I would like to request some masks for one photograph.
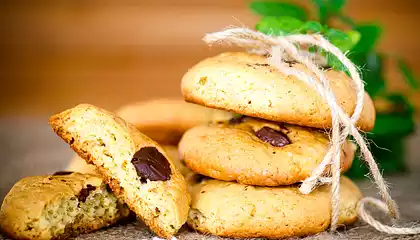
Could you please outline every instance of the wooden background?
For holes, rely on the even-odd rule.
[[[1,102],[0,115],[19,115],[24,114],[41,115],[53,113],[81,102],[86,102],[112,109],[129,102],[142,100],[153,97],[180,97],[179,83],[182,76],[188,68],[201,59],[221,51],[221,48],[208,48],[201,40],[204,33],[219,30],[229,25],[241,25],[254,26],[258,18],[246,8],[249,1],[235,0],[187,0],[85,1],[81,0],[65,1],[2,1],[0,11],[1,87],[0,98]],[[420,75],[419,46],[420,30],[420,0],[410,0],[388,1],[384,0],[349,0],[346,9],[347,14],[359,21],[380,21],[385,29],[379,48],[389,53],[403,56],[416,70],[417,75]],[[387,72],[390,88],[407,90],[394,68],[389,67]],[[420,100],[419,94],[410,94],[419,106]],[[307,6],[308,0],[299,1]]]

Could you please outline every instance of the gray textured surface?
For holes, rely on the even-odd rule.
[[[31,175],[36,175],[54,172],[63,168],[72,155],[72,151],[52,132],[47,124],[47,117],[43,118],[0,118],[0,150],[2,154],[0,161],[0,199],[2,199],[14,182],[23,177]],[[401,224],[410,224],[414,221],[420,220],[420,144],[420,136],[413,136],[407,144],[408,156],[408,163],[411,170],[410,174],[388,178],[393,195],[401,208],[402,220]],[[80,236],[76,239],[119,239],[123,240],[134,239],[151,239],[155,237],[140,222],[111,228]],[[305,238],[306,239],[382,239],[420,239],[420,236],[394,236],[384,235],[361,223],[338,233],[327,233]],[[197,239],[220,239],[216,237],[201,235],[184,228],[176,238],[190,240]],[[376,196],[376,189],[367,181],[357,182],[366,196]],[[0,235],[0,240],[6,239]]]

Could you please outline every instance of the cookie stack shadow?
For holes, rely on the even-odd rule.
[[[181,89],[186,101],[234,113],[238,116],[227,121],[214,122],[189,129],[183,136],[179,144],[180,157],[193,172],[201,176],[190,179],[192,202],[187,222],[191,227],[199,232],[229,237],[255,237],[278,238],[311,235],[327,230],[330,224],[331,208],[330,187],[325,185],[318,188],[308,195],[301,194],[298,187],[322,161],[327,152],[329,145],[328,131],[331,126],[330,112],[327,103],[309,86],[291,76],[284,75],[269,65],[266,58],[244,53],[224,53],[217,56],[203,60],[189,70],[183,77]],[[357,218],[356,206],[362,195],[357,186],[349,179],[343,176],[341,180],[340,189],[339,226],[355,223]],[[354,110],[355,96],[349,79],[345,73],[329,70],[325,73],[342,108],[349,114]],[[375,113],[371,99],[366,93],[365,105],[357,127],[367,131],[374,126]],[[356,148],[354,144],[348,140],[343,145],[341,151],[341,168],[342,174],[351,167]],[[301,64],[289,63],[290,68],[307,71]],[[325,174],[330,170],[327,166]]]

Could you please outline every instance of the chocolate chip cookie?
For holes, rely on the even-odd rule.
[[[2,230],[11,237],[15,239],[61,239],[79,234],[93,231],[114,224],[119,220],[128,216],[130,212],[126,205],[117,199],[107,187],[102,178],[94,175],[66,172],[59,172],[53,175],[29,177],[22,179],[15,184],[4,199],[0,212],[0,225]]]
[[[234,114],[225,111],[208,108],[194,104],[185,102],[184,100],[174,99],[157,99],[126,105],[116,111],[117,115],[118,115],[127,121],[133,124],[143,133],[159,143],[162,144],[176,145],[185,131],[192,127],[209,122],[214,121],[227,120],[231,118]]]
[[[331,127],[331,111],[326,101],[310,86],[293,76],[286,75],[269,65],[266,57],[244,53],[223,53],[214,57],[208,58],[198,63],[187,72],[182,79],[181,90],[186,101],[206,106],[234,112],[245,115],[280,122],[323,129]],[[325,71],[325,75],[329,81],[338,103],[347,114],[352,115],[356,102],[356,93],[349,78],[345,73],[330,69]],[[356,126],[367,132],[373,128],[375,121],[375,111],[373,103],[369,96],[365,93],[363,111]],[[313,75],[310,71],[300,64],[290,62],[289,67]]]
[[[71,159],[65,170],[68,171],[78,172],[83,173],[95,174],[99,174],[99,171],[97,171],[95,165],[91,164],[89,164],[83,159],[76,154]]]
[[[54,131],[64,140],[84,159],[88,162],[95,165],[98,170],[106,180],[117,197],[124,201],[133,212],[139,217],[159,236],[168,238],[174,235],[186,221],[188,213],[190,200],[185,180],[168,155],[157,143],[138,131],[136,127],[114,114],[89,104],[82,104],[53,116],[49,120]]]
[[[228,121],[194,127],[185,133],[179,144],[180,157],[184,160],[187,166],[197,173],[217,179],[227,181],[236,181],[243,184],[266,186],[275,186],[293,184],[309,177],[312,171],[320,164],[328,150],[329,144],[328,135],[322,130],[272,122],[264,120],[246,117],[241,117]],[[351,165],[355,150],[355,145],[347,140],[342,149],[341,156],[341,166],[344,173]]]
[[[173,162],[175,166],[180,172],[184,177],[184,178],[190,174],[191,174],[192,171],[186,166],[185,162],[181,159],[180,160],[178,149],[176,146],[166,145],[162,145],[163,148],[173,161]]]
[[[100,173],[96,169],[95,165],[86,163],[87,162],[76,154],[70,161],[70,162],[66,168],[66,171],[70,171],[84,173],[96,174]],[[162,145],[162,147],[174,164],[175,166],[180,172],[184,177],[190,174],[191,170],[186,166],[184,161],[179,158],[179,155],[178,150],[176,146],[168,145]]]
[[[281,238],[303,236],[315,234],[326,230],[330,223],[331,206],[329,186],[321,186],[308,195],[301,194],[296,186],[268,187],[257,187],[244,185],[237,183],[205,179],[193,187],[192,196],[192,203],[187,223],[194,229],[205,234],[212,234],[225,237],[252,238],[258,237],[265,238]],[[358,187],[347,178],[342,176],[340,191],[339,219],[338,224],[345,225],[354,223],[357,219],[356,206],[362,195]]]

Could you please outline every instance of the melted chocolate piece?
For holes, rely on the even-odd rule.
[[[242,123],[242,122],[245,117],[244,115],[242,115],[234,117],[229,120],[229,124],[237,124]]]
[[[278,131],[269,127],[263,127],[255,133],[257,137],[263,141],[272,145],[273,146],[278,147],[282,147],[292,143],[291,142],[287,136],[287,135],[280,131]]]
[[[69,175],[73,173],[72,171],[57,171],[59,172],[55,172],[52,176],[58,176],[65,175]]]
[[[131,161],[135,168],[139,177],[141,177],[141,182],[145,184],[147,179],[151,181],[165,181],[170,179],[171,174],[171,170],[170,165],[167,159],[154,147],[144,147],[135,153]]]
[[[83,188],[80,192],[78,198],[79,202],[85,202],[90,192],[96,189],[96,187],[89,184],[87,184],[86,188]]]

